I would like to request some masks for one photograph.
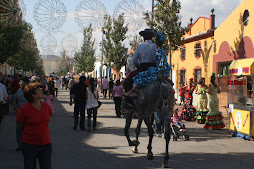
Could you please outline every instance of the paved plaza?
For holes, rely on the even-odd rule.
[[[55,112],[50,121],[50,133],[53,146],[52,169],[144,169],[160,168],[163,160],[163,153],[165,150],[165,143],[164,139],[158,137],[154,137],[153,142],[153,146],[154,160],[147,161],[146,157],[148,140],[147,128],[143,122],[140,137],[139,153],[135,154],[131,153],[132,147],[128,146],[124,133],[125,119],[116,117],[115,114],[113,101],[108,99],[101,99],[102,105],[98,112],[98,123],[97,130],[90,132],[72,129],[73,125],[73,106],[69,106],[69,95],[68,91],[60,90],[58,98],[54,100]],[[246,141],[236,138],[232,138],[226,130],[218,131],[210,131],[202,128],[202,126],[193,122],[184,122],[190,137],[190,141],[184,141],[180,139],[176,142],[170,141],[170,155],[169,164],[171,168],[178,169],[246,169],[253,168],[254,164],[254,143]],[[21,152],[14,151],[17,147],[15,133],[15,113],[9,113],[4,119],[0,135],[0,169],[23,169],[23,157]],[[138,119],[134,119],[130,131],[132,138],[134,139],[135,127]]]

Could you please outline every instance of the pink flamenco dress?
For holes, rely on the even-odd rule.
[[[53,114],[55,111],[54,112],[53,102],[53,96],[52,95],[46,96],[48,95],[44,95],[44,100],[47,104],[48,103],[49,106]]]

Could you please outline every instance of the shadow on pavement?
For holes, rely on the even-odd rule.
[[[50,133],[53,145],[52,164],[52,169],[133,169],[145,169],[160,168],[163,160],[163,154],[154,154],[154,160],[148,161],[146,158],[146,151],[142,151],[142,153],[134,154],[130,153],[132,147],[128,147],[126,139],[124,143],[114,142],[118,135],[119,136],[124,137],[123,129],[124,125],[117,127],[109,127],[101,128],[102,123],[98,123],[98,127],[97,130],[89,133],[85,131],[73,130],[73,119],[69,118],[73,116],[73,110],[69,111],[64,108],[61,101],[60,103],[56,98],[54,104],[56,112],[52,117],[50,123]],[[213,153],[181,153],[173,152],[171,150],[169,163],[171,168],[180,169],[230,169],[248,168],[247,166],[253,165],[254,153],[241,153],[233,152],[229,154],[223,154],[223,152]],[[23,158],[21,152],[16,153],[15,126],[15,115],[8,115],[5,120],[3,125],[5,126],[0,134],[0,169],[19,169],[23,168]],[[198,128],[187,128],[190,135],[191,141],[199,141],[198,139],[205,141],[209,139],[228,138],[221,134],[215,133],[210,133],[206,130]],[[87,144],[88,140],[93,139],[93,134],[103,134],[100,140],[94,140],[98,145],[94,147]],[[107,147],[103,144],[106,140],[105,135],[109,135],[113,145]],[[147,137],[147,128],[141,128],[141,137]],[[130,135],[134,137],[134,128],[132,126],[130,130]],[[214,145],[207,145],[212,149]],[[200,138],[200,130],[203,135]],[[103,116],[97,117],[108,119]],[[188,145],[186,143],[186,150],[188,149]],[[59,96],[63,96],[59,91]],[[148,144],[146,142],[142,144]]]

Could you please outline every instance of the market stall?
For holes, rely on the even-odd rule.
[[[229,67],[229,73],[230,75],[235,76],[235,80],[230,80],[228,83],[228,93],[229,113],[229,129],[234,132],[239,133],[250,136],[250,137],[254,137],[254,102],[252,89],[254,88],[253,84],[254,70],[254,58],[249,58],[251,59],[241,59],[233,61]]]

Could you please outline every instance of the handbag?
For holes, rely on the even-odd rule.
[[[97,101],[98,102],[98,106],[95,108],[99,108],[101,105],[102,104],[101,101],[100,101],[96,98],[94,93],[93,92],[94,97]]]

